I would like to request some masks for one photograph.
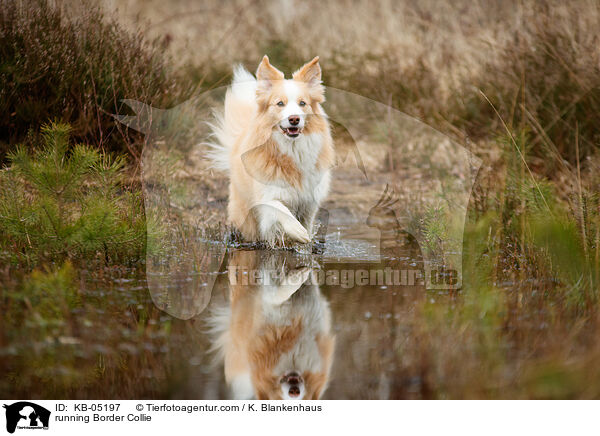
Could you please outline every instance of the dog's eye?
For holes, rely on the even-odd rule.
[[[281,106],[280,107],[284,106],[284,102],[282,101],[278,101],[277,104],[277,106]]]
[[[299,102],[300,107],[301,106],[305,106],[306,104],[306,102],[302,100]]]

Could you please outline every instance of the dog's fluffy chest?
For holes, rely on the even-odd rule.
[[[267,186],[266,191],[267,196],[281,201],[288,205],[288,207],[295,208],[306,202],[315,203],[319,203],[325,196],[328,189],[330,177],[330,172],[329,168],[323,168],[317,163],[323,147],[323,137],[319,134],[311,134],[305,135],[295,140],[291,140],[280,134],[275,136],[280,152],[293,160],[294,164],[301,175],[301,186],[297,187],[289,184],[275,184],[272,186]]]
[[[316,339],[317,335],[329,334],[330,316],[328,304],[321,294],[316,286],[303,285],[292,297],[283,303],[275,305],[267,302],[263,303],[263,314],[265,323],[276,326],[290,325],[290,320],[298,316],[302,318],[301,330],[293,348],[280,355],[274,372],[279,374],[296,369],[317,372],[323,370],[323,362]],[[262,292],[273,292],[273,289],[266,289]]]

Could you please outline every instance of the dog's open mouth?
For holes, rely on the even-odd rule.
[[[280,126],[280,127],[284,134],[285,134],[289,137],[297,137],[301,133],[301,129],[298,127],[292,127],[284,128]]]

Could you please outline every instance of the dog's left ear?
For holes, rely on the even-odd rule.
[[[295,80],[304,82],[312,86],[317,86],[321,84],[321,68],[319,62],[319,57],[317,56],[309,62],[304,65],[292,75],[293,79]]]

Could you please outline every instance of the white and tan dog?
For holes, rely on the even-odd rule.
[[[329,306],[311,275],[313,270],[306,265],[303,258],[292,252],[280,250],[235,250],[231,255],[228,266],[229,276],[229,303],[213,309],[209,322],[213,338],[213,348],[223,362],[225,377],[234,399],[319,399],[327,387],[334,354],[335,339],[331,331],[331,315]]]
[[[284,80],[284,74],[269,63],[269,58],[265,55],[257,70],[256,79],[241,66],[235,67],[233,83],[226,95],[223,115],[219,114],[213,129],[218,143],[211,145],[210,156],[216,168],[228,171],[230,177],[228,215],[229,222],[240,231],[245,241],[264,241],[272,246],[284,244],[286,239],[303,243],[310,242],[315,214],[329,190],[331,168],[334,163],[334,149],[327,117],[321,106],[324,99],[324,89],[321,83],[321,70],[317,57],[292,74],[292,79]]]

